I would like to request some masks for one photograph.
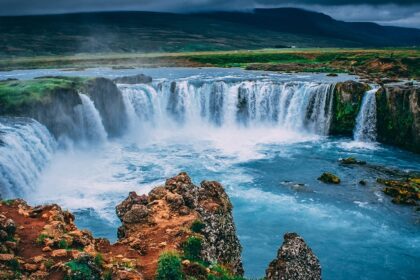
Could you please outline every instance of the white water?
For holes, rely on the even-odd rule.
[[[31,191],[33,191],[37,184],[38,178],[43,168],[49,161],[56,145],[55,141],[48,131],[44,126],[33,120],[22,118],[0,118],[0,188],[1,194],[5,197],[12,197],[21,196]]]
[[[331,115],[333,85],[326,83],[304,82],[276,82],[272,80],[258,81],[241,81],[229,82],[217,80],[208,80],[191,79],[187,80],[167,81],[156,82],[153,86],[143,85],[118,85],[123,94],[131,125],[137,127],[146,123],[159,127],[163,127],[169,124],[193,127],[275,127],[292,131],[305,132],[323,135],[328,134]]]
[[[98,111],[95,107],[93,102],[86,94],[78,93],[82,101],[81,105],[76,106],[75,110],[78,114],[79,120],[79,124],[78,129],[81,131],[82,135],[80,140],[88,142],[104,142],[107,138],[107,133],[102,122],[101,117]]]
[[[356,120],[356,124],[354,134],[354,140],[360,142],[374,142],[376,139],[376,93],[379,88],[373,88],[365,93],[363,98],[361,107]]]
[[[379,190],[380,186],[375,185],[378,174],[362,169],[344,167],[336,163],[339,157],[353,155],[372,164],[391,165],[404,169],[418,168],[420,159],[413,154],[393,150],[388,147],[369,150],[354,147],[343,149],[342,144],[349,140],[318,136],[327,134],[331,115],[331,97],[328,91],[332,83],[317,83],[318,79],[290,82],[298,78],[294,76],[285,81],[267,80],[218,80],[178,79],[171,90],[171,81],[157,81],[152,86],[140,85],[121,85],[130,121],[130,136],[107,141],[98,148],[93,140],[87,148],[58,151],[40,177],[34,191],[23,196],[30,204],[57,203],[75,212],[78,226],[92,230],[96,236],[115,238],[116,228],[121,225],[115,214],[115,205],[124,199],[129,191],[144,193],[180,171],[187,171],[196,183],[204,179],[218,180],[224,185],[232,200],[238,233],[244,248],[243,256],[247,275],[252,278],[261,278],[268,263],[273,259],[285,231],[296,231],[304,237],[321,261],[324,279],[358,279],[362,276],[368,279],[414,279],[418,275],[419,249],[418,226],[411,224],[412,211],[392,204]],[[343,179],[341,188],[330,188],[315,179],[324,171],[331,171]],[[90,105],[93,120],[92,138],[104,139],[99,116]],[[281,182],[302,183],[305,190],[293,191]],[[368,181],[368,185],[361,187],[357,182],[363,179]]]

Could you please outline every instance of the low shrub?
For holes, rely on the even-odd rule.
[[[195,220],[192,224],[190,229],[195,233],[201,233],[205,226],[205,225],[202,221],[198,220]]]
[[[198,237],[194,236],[189,236],[186,240],[182,245],[182,246],[184,253],[185,258],[193,261],[200,260],[200,256],[202,247],[202,239]]]
[[[165,252],[159,256],[158,265],[156,280],[182,280],[183,278],[182,268],[181,264],[181,260],[178,254],[174,252]]]

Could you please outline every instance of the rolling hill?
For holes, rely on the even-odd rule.
[[[336,20],[324,14],[291,8],[280,9],[257,9],[253,13],[237,12],[224,12],[184,14],[149,12],[113,12],[28,16],[0,17],[0,56],[5,57],[47,55],[66,55],[78,53],[141,52],[174,52],[220,50],[253,49],[296,46],[301,47],[373,47],[396,46],[420,46],[420,29],[386,27],[371,23],[350,23]]]

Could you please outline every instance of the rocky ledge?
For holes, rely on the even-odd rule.
[[[241,258],[241,246],[237,237],[232,214],[232,205],[224,189],[218,182],[204,181],[198,186],[194,185],[186,172],[179,175],[167,180],[164,185],[156,187],[147,195],[137,195],[134,191],[121,203],[116,208],[116,212],[122,223],[118,231],[119,240],[114,244],[103,238],[94,238],[89,231],[78,229],[74,223],[74,217],[70,212],[62,210],[57,204],[32,207],[20,199],[0,202],[0,279],[118,279],[212,279],[237,280],[244,279]],[[320,279],[320,268],[318,260],[298,234],[286,234],[284,243],[278,254],[278,258],[271,263],[267,271],[267,279]]]

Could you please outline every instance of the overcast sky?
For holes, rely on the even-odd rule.
[[[394,25],[420,28],[420,0],[402,0],[398,1],[380,0],[355,0],[351,1],[335,0],[299,0],[295,1],[285,0],[148,0],[38,0],[0,0],[0,15],[44,14],[55,13],[64,13],[86,11],[142,10],[145,11],[160,11],[181,12],[233,10],[249,10],[260,7],[298,7],[323,12],[337,19],[348,21],[371,21],[386,25]]]

